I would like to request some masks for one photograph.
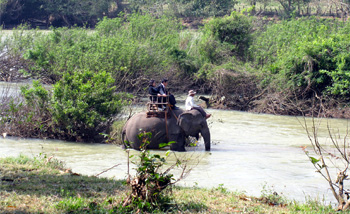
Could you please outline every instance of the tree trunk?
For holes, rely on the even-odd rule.
[[[68,19],[65,15],[61,15],[61,16],[63,20],[66,24],[66,25],[71,26],[71,25]]]

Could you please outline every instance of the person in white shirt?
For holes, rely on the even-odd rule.
[[[188,110],[196,109],[197,110],[207,119],[211,116],[211,114],[207,114],[203,109],[203,108],[195,104],[194,101],[193,97],[195,96],[196,92],[194,90],[190,90],[188,93],[188,97],[186,98],[185,105],[185,109]]]

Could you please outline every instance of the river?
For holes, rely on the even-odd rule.
[[[318,199],[324,199],[327,204],[334,200],[327,183],[321,175],[317,173],[301,148],[306,145],[311,151],[311,145],[304,129],[299,122],[303,122],[303,117],[280,116],[233,111],[208,109],[212,116],[208,121],[212,138],[212,152],[205,152],[203,143],[185,153],[177,153],[180,157],[193,159],[189,166],[193,168],[189,175],[177,185],[190,187],[194,186],[211,188],[222,186],[231,191],[245,192],[249,196],[260,196],[263,189],[276,192],[291,200],[303,201],[307,198]],[[44,154],[48,156],[53,156],[65,162],[66,166],[74,172],[86,175],[96,175],[111,167],[119,165],[99,176],[123,179],[127,176],[127,154],[120,146],[105,144],[97,144],[75,143],[55,140],[21,139],[10,137],[0,137],[0,157],[15,156],[22,154],[33,156]],[[327,123],[332,127],[339,129],[341,133],[345,133],[348,121],[340,119],[323,119],[318,134],[321,143],[329,141]],[[307,122],[311,127],[311,119],[307,118]],[[136,108],[137,112],[145,108]],[[164,151],[153,151],[155,152],[164,153]],[[183,107],[181,100],[179,107]]]
[[[208,109],[212,116],[208,121],[210,127],[213,144],[211,152],[204,152],[203,144],[185,153],[177,154],[194,159],[189,165],[194,168],[189,175],[177,185],[205,187],[209,188],[222,186],[232,191],[243,191],[252,196],[260,196],[263,189],[274,191],[292,200],[303,201],[308,197],[322,199],[327,203],[334,200],[327,183],[321,175],[317,173],[301,148],[306,145],[310,150],[311,146],[305,131],[300,123],[304,118],[296,117],[280,116],[233,111]],[[15,156],[22,154],[33,156],[44,154],[48,156],[53,156],[65,162],[66,166],[74,172],[86,175],[96,175],[116,165],[116,167],[102,174],[100,176],[122,179],[126,178],[127,172],[127,153],[120,147],[115,145],[76,143],[55,140],[23,139],[8,137],[4,138],[0,136],[0,157]],[[319,138],[321,142],[329,142],[327,127],[327,121],[334,128],[339,128],[341,133],[345,134],[348,121],[340,119],[323,119],[319,132]],[[18,90],[12,83],[9,87],[0,82],[0,88],[9,90],[4,94],[11,95]],[[307,122],[311,127],[311,119],[307,117]],[[5,36],[12,32],[2,31]],[[0,99],[4,92],[0,91]],[[178,105],[183,108],[183,102]],[[137,112],[143,109],[137,108]]]

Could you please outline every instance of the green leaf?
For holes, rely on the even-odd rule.
[[[171,151],[169,149],[165,154],[166,157],[168,157]]]
[[[171,141],[167,143],[163,143],[159,144],[159,148],[163,148],[164,147],[172,145],[170,144],[177,143],[175,141]]]
[[[169,145],[167,144],[169,143],[160,143],[159,146],[159,148],[163,148]]]
[[[310,156],[311,161],[314,165],[315,164],[320,161],[320,160]]]

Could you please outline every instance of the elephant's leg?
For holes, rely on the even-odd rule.
[[[183,152],[181,151],[186,151],[185,148],[185,138],[183,134],[176,134],[169,136],[169,142],[174,141],[176,142],[170,145],[170,149],[174,151],[178,151]]]

